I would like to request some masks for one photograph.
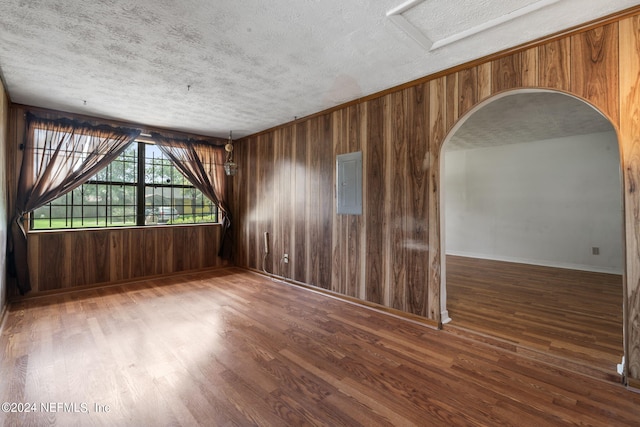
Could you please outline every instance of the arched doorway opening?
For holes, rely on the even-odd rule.
[[[603,115],[582,100],[560,92],[539,90],[519,90],[500,94],[481,103],[459,120],[444,142],[441,153],[441,227],[443,263],[441,295],[442,319],[451,329],[460,327],[478,333],[499,344],[525,347],[531,352],[554,357],[570,365],[610,379],[616,378],[616,366],[623,354],[623,286],[624,258],[622,189],[618,140],[615,129]]]

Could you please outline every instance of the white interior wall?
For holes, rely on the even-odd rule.
[[[549,140],[457,151],[446,151],[445,156],[444,181],[446,250],[448,254],[622,274],[622,211],[619,152],[616,135],[614,131]],[[599,247],[600,255],[592,255],[592,247]]]

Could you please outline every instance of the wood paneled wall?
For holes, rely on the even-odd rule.
[[[6,271],[6,252],[8,231],[8,211],[9,213],[7,190],[7,171],[8,159],[7,155],[9,115],[9,103],[2,80],[0,78],[0,272]],[[7,281],[4,274],[0,274],[0,321],[2,319],[7,302]]]
[[[238,265],[267,271],[281,276],[440,321],[441,258],[440,225],[440,153],[443,142],[456,122],[480,102],[503,91],[527,88],[539,88],[563,91],[588,101],[609,118],[619,134],[624,184],[626,223],[626,340],[629,377],[640,379],[640,140],[640,24],[638,16],[631,16],[559,37],[436,76],[429,77],[344,107],[309,117],[239,141],[236,149],[239,172],[234,181],[235,230],[238,241],[236,259]],[[358,150],[363,152],[364,211],[361,216],[335,215],[335,155]],[[271,235],[271,253],[263,260],[263,231]],[[290,261],[287,265],[280,258],[288,252]]]
[[[216,224],[192,225],[81,230],[33,232],[28,235],[29,267],[33,295],[43,292],[122,281],[145,277],[220,266],[226,263],[217,256],[222,229],[217,223]]]

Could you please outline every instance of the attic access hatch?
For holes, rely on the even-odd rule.
[[[359,151],[340,155],[337,155],[336,171],[337,175],[336,183],[337,203],[337,214],[341,214],[362,215],[362,152]]]

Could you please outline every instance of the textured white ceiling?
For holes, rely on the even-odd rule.
[[[422,0],[400,15],[429,41],[450,40],[488,23],[506,22],[432,50],[425,49],[385,15],[403,4],[405,0],[240,0],[234,1],[174,0],[0,0],[0,69],[12,102],[110,118],[207,135],[226,137],[230,129],[239,137],[344,103],[638,4],[630,0],[560,0],[556,1],[498,0]],[[512,20],[505,19],[532,5],[541,8]]]
[[[583,101],[562,93],[544,92],[535,93],[514,93],[494,100],[470,113],[468,117],[451,137],[444,147],[446,151],[482,148],[493,146],[546,140],[571,136],[614,131],[613,127],[607,118]]]

